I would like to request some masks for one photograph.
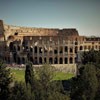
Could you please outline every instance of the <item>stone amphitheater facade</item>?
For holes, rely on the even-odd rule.
[[[21,27],[9,25],[5,24],[1,19],[0,22],[0,58],[4,60],[8,64],[14,64],[12,63],[20,64],[24,64],[28,61],[31,61],[35,66],[39,66],[43,64],[48,63],[54,66],[59,69],[64,71],[76,73],[76,63],[80,61],[80,57],[78,55],[83,51],[88,51],[92,49],[96,50],[100,50],[100,39],[99,37],[95,37],[89,38],[91,37],[80,36],[77,30],[73,28],[71,29],[55,29],[45,28]]]

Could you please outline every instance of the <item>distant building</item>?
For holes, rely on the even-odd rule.
[[[100,50],[100,37],[94,37],[88,38],[90,37],[79,36],[79,34],[77,30],[75,29],[59,29],[41,28],[37,28],[21,27],[9,25],[4,24],[2,20],[0,20],[0,58],[1,58],[6,61],[6,63],[10,64],[14,63],[19,64],[25,64],[28,60],[32,62],[35,65],[40,65],[46,63],[48,63],[61,68],[64,68],[71,72],[77,70],[75,69],[77,58],[78,52],[83,51],[89,51],[90,49],[99,50]]]

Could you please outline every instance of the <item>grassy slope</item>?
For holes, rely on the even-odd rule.
[[[24,70],[12,69],[11,70],[11,71],[14,77],[14,80],[20,81],[24,81],[25,70],[24,72]],[[66,80],[71,78],[74,77],[74,74],[69,73],[57,72],[54,78],[54,80]]]

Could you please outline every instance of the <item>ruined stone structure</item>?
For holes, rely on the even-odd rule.
[[[100,38],[88,38],[83,36],[79,36],[79,34],[77,30],[75,29],[57,29],[39,28],[35,28],[21,27],[9,25],[4,24],[2,20],[0,20],[0,58],[4,59],[6,62],[7,63],[11,64],[13,63],[20,64],[24,64],[28,61],[30,61],[34,64],[32,65],[40,65],[46,63],[48,63],[54,65],[54,66],[62,68],[67,69],[67,71],[74,72],[76,71],[76,68],[77,54],[82,51],[87,51],[91,49],[98,50],[100,50]]]

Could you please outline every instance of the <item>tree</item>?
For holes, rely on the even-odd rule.
[[[37,87],[36,91],[37,97],[36,95],[36,100],[69,100],[69,99],[68,95],[65,95],[64,92],[63,87],[61,82],[54,81],[53,79],[55,75],[55,68],[54,67],[47,64],[46,64],[42,66],[41,66],[38,71],[37,74],[38,72],[38,85],[35,87]]]
[[[10,92],[10,88],[9,90],[11,82],[13,81],[12,76],[10,70],[11,69],[7,69],[6,66],[3,61],[0,61],[0,100],[7,100]]]
[[[12,86],[11,92],[9,98],[9,100],[35,100],[34,96],[34,92],[31,91],[30,85],[27,85],[27,88],[26,85],[22,82],[15,82],[15,84],[13,88]]]
[[[91,63],[87,63],[89,64],[83,65],[80,69],[80,74],[77,78],[73,78],[72,83],[71,96],[72,100],[94,100],[94,98],[95,98],[98,86],[98,79],[97,81],[95,66]]]
[[[25,75],[25,79],[26,85],[29,84],[32,86],[34,83],[34,73],[32,65],[31,61],[30,63],[29,61],[26,65]]]

